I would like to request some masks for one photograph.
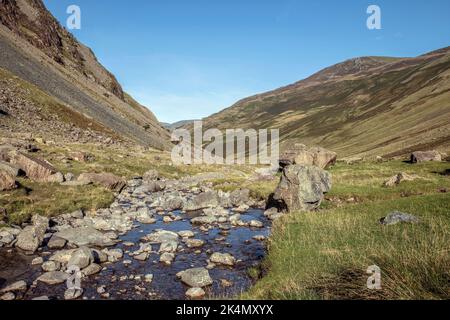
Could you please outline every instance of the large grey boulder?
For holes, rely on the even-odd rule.
[[[397,211],[393,211],[395,212],[392,212],[387,216],[381,219],[380,222],[383,225],[394,225],[400,223],[413,223],[411,224],[419,223],[420,220],[415,216],[410,214]]]
[[[112,246],[116,243],[109,238],[101,232],[97,230],[92,227],[86,226],[87,227],[70,228],[57,232],[55,236],[66,240],[70,243],[74,244],[80,247],[83,246],[96,246],[103,247]]]
[[[280,166],[283,168],[289,165],[295,165],[293,164],[301,165],[316,166],[322,169],[325,169],[335,164],[337,160],[337,155],[335,152],[325,149],[321,147],[313,147],[308,149],[305,145],[301,144],[295,144],[292,148],[288,149],[281,155],[280,160]]]
[[[63,239],[53,235],[50,239],[47,244],[47,247],[50,249],[60,249],[64,248],[67,242],[67,240]]]
[[[287,166],[295,164],[295,160],[300,154],[301,153],[307,151],[307,147],[305,145],[301,144],[295,144],[295,145],[285,150],[280,156],[279,163],[281,168],[283,168]]]
[[[170,197],[164,200],[162,204],[162,208],[167,211],[173,211],[182,209],[184,205],[184,201],[182,197],[177,196],[175,197]]]
[[[79,176],[77,180],[84,183],[93,183],[101,185],[106,188],[113,191],[119,192],[126,186],[126,182],[121,178],[113,174],[109,173],[84,173]]]
[[[134,196],[145,196],[145,194],[153,193],[163,191],[166,187],[166,185],[164,181],[149,181],[151,182],[147,182],[139,187],[137,187],[133,193]]]
[[[337,158],[337,153],[334,152],[320,147],[314,147],[309,149],[309,151],[313,156],[313,165],[323,169],[325,169],[336,164]],[[297,162],[296,158],[296,164],[301,164],[303,163]]]
[[[68,262],[68,266],[75,266],[81,268],[79,269],[83,269],[90,265],[90,264],[94,262],[94,257],[91,249],[90,249],[86,247],[81,247],[73,253]]]
[[[74,253],[77,249],[69,249],[67,250],[61,250],[54,253],[49,259],[49,261],[53,261],[58,263],[66,265],[69,261]]]
[[[417,163],[433,161],[441,162],[442,161],[442,157],[440,153],[436,151],[432,150],[434,151],[419,151],[412,153],[411,158],[411,162],[413,163]]]
[[[236,207],[238,207],[245,204],[249,204],[248,203],[250,199],[250,190],[246,189],[240,189],[233,191],[230,195],[230,200],[232,205]]]
[[[331,174],[315,166],[293,165],[285,168],[282,175],[280,182],[273,196],[273,199],[278,202],[279,206],[284,210],[290,211],[308,211],[316,209],[319,207],[324,197],[324,194],[330,191],[331,187]]]
[[[159,244],[165,242],[171,242],[173,241],[178,242],[179,236],[177,233],[171,231],[163,230],[156,230],[156,231],[144,237],[143,240],[147,241],[151,243]]]
[[[32,219],[32,225],[26,227],[18,234],[17,238],[16,247],[17,247],[28,252],[34,253],[39,247],[43,242],[46,231],[49,226],[49,219],[38,215],[34,215]]]
[[[214,191],[208,191],[202,193],[198,195],[193,199],[188,201],[183,208],[184,211],[196,211],[208,208],[216,207],[220,205],[219,201],[220,201],[218,194]]]
[[[52,175],[56,174],[57,170],[49,163],[44,160],[30,156],[26,154],[19,152],[12,152],[11,155],[11,163],[19,168],[26,173],[27,176],[34,181],[39,182],[48,182]]]
[[[236,263],[236,260],[231,254],[227,253],[220,253],[216,252],[211,255],[210,260],[213,263],[221,265],[232,266]]]
[[[42,274],[39,278],[38,276],[37,281],[42,282],[49,285],[55,285],[64,283],[70,276],[69,274],[61,271],[51,271],[53,272],[49,272]]]
[[[213,282],[211,278],[207,269],[203,268],[192,268],[194,269],[190,269],[183,271],[178,274],[181,279],[182,282],[191,287],[196,288],[200,288],[208,286],[212,284]]]

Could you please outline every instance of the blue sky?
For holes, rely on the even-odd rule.
[[[275,0],[271,1],[259,0],[132,0],[127,2],[115,0],[43,0],[51,12],[64,24],[67,18],[66,9],[71,3],[80,6],[82,14],[82,29],[72,31],[76,37],[93,49],[102,64],[115,74],[125,90],[153,111],[161,121],[167,122],[204,117],[230,106],[239,99],[298,81],[323,68],[352,57],[371,55],[394,56],[414,56],[449,45],[450,27],[450,1],[446,0],[341,0],[317,0],[311,1]],[[382,15],[382,30],[370,30],[366,27],[367,7],[372,4],[379,5]]]

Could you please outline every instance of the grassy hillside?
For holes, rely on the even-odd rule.
[[[396,156],[406,154],[411,151],[434,148],[444,151],[450,149],[450,49],[446,48],[417,58],[398,58],[372,57],[353,59],[323,70],[309,78],[292,85],[242,100],[230,108],[204,119],[206,128],[279,128],[284,146],[297,142],[301,142],[308,145],[320,145],[338,152],[340,157],[356,155],[373,156]]]

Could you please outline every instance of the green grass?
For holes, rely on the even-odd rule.
[[[450,182],[448,177],[443,174],[445,170],[449,168],[449,164],[444,162],[440,163],[434,162],[413,165],[399,161],[391,161],[382,163],[368,162],[352,165],[348,165],[340,163],[330,169],[333,179],[333,186],[331,192],[327,195],[327,199],[338,199],[345,202],[352,197],[357,202],[375,201],[393,199],[415,195],[420,195],[433,194],[438,192],[442,189],[450,189]],[[417,180],[401,183],[398,187],[387,188],[383,186],[384,181],[401,172],[418,176]],[[326,207],[333,204],[325,202]]]
[[[114,200],[114,196],[112,192],[104,188],[97,186],[68,187],[57,184],[41,183],[37,183],[24,179],[19,179],[19,183],[21,184],[21,188],[10,192],[0,192],[0,206],[6,209],[8,213],[8,223],[13,224],[20,224],[29,220],[33,214],[38,214],[49,217],[72,212],[79,209],[89,210],[107,207]]]
[[[275,224],[269,246],[269,253],[261,267],[265,275],[251,290],[241,297],[248,299],[450,299],[450,193],[441,193],[439,189],[444,188],[450,189],[450,178],[442,174],[449,168],[449,163],[430,163],[414,165],[398,162],[383,163],[364,163],[353,166],[339,164],[331,170],[334,182],[333,191],[329,196],[342,198],[357,197],[357,203],[342,202],[338,205],[329,200],[321,211],[306,213],[290,213]],[[379,220],[395,209],[417,215],[421,220],[421,224],[385,226],[379,225]],[[417,174],[425,179],[406,183],[394,188],[385,188],[381,186],[385,179],[401,171]],[[382,290],[376,291],[368,290],[366,286],[368,275],[365,270],[372,265],[378,265],[382,271]]]

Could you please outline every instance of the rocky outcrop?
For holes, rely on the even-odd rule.
[[[110,190],[119,192],[125,187],[126,183],[122,178],[118,177],[113,174],[109,173],[84,173],[79,176],[77,180],[84,183],[93,183],[101,185]]]
[[[11,164],[15,165],[25,172],[26,176],[34,181],[39,182],[48,182],[53,180],[52,176],[56,174],[57,170],[49,163],[45,161],[20,152],[14,152],[11,156]]]
[[[300,144],[295,144],[294,146],[284,151],[280,156],[279,163],[281,168],[283,168],[287,166],[295,164],[295,161],[296,157],[300,156],[300,154],[305,152],[307,149],[306,145]],[[312,157],[310,160],[311,164],[313,162]],[[304,159],[304,161],[305,161],[309,159]]]
[[[281,155],[280,160],[280,166],[283,168],[289,165],[297,164],[298,165],[303,165],[316,166],[322,169],[325,169],[335,164],[337,160],[337,155],[336,153],[320,147],[313,147],[309,149],[304,145],[300,144],[296,144],[293,148],[287,150]]]
[[[74,244],[78,246],[98,246],[103,247],[115,245],[113,241],[101,232],[91,227],[80,227],[78,228],[70,228],[57,232],[54,236],[67,240],[70,243]]]
[[[49,219],[38,215],[34,215],[32,219],[32,225],[26,227],[18,234],[17,239],[16,247],[28,252],[34,253],[39,247],[42,243],[47,229],[49,225]]]
[[[411,163],[417,163],[435,161],[440,162],[442,161],[442,157],[440,153],[436,151],[418,151],[411,154]]]
[[[273,198],[283,210],[292,211],[308,211],[316,209],[319,207],[324,197],[324,194],[330,191],[331,187],[331,175],[327,172],[315,166],[291,165],[284,169],[280,182],[273,196]]]
[[[314,155],[313,156],[314,160],[313,161],[313,165],[323,169],[326,169],[335,164],[337,160],[337,153],[334,152],[320,147],[314,147],[309,150],[309,152]],[[301,164],[303,163],[297,161],[297,158],[296,160],[296,164]]]

